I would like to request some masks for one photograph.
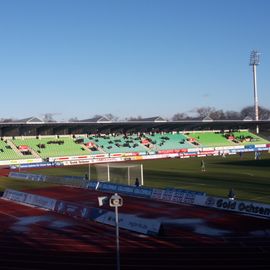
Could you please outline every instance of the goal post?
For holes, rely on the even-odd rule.
[[[106,163],[104,164],[98,164],[92,165],[92,169],[90,170],[95,170],[96,179],[100,181],[105,181],[122,184],[131,185],[144,185],[143,168],[143,164],[127,163]]]

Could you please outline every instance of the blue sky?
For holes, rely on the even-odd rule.
[[[257,67],[259,104],[270,109],[270,15],[270,1],[264,0],[120,0],[0,0],[0,84],[1,96],[0,117],[24,118],[30,116],[41,116],[46,113],[55,113],[56,120],[67,120],[72,117],[83,119],[99,114],[111,113],[121,118],[139,115],[145,117],[160,115],[164,117],[170,117],[179,112],[188,112],[197,107],[210,106],[226,110],[239,110],[245,106],[253,104],[252,71],[249,62],[250,51],[254,49],[261,51],[261,64]]]

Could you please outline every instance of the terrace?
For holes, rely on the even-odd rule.
[[[90,154],[86,149],[75,143],[71,137],[51,137],[41,138],[43,137],[37,138],[30,138],[24,137],[26,138],[17,138],[12,140],[12,141],[18,148],[22,145],[26,145],[28,146],[36,152],[39,156],[43,158],[61,156],[76,156]]]

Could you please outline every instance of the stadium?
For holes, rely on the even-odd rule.
[[[267,187],[269,176],[269,139],[270,121],[217,121],[211,120],[170,122],[158,117],[126,122],[112,122],[104,117],[69,123],[58,122],[46,123],[35,116],[21,121],[0,124],[0,135],[1,188],[3,192],[1,202],[1,226],[2,230],[1,251],[5,256],[1,260],[1,269],[46,269],[72,266],[78,269],[112,269],[116,267],[115,222],[114,210],[107,202],[117,191],[123,201],[123,206],[119,207],[120,249],[119,261],[122,269],[179,269],[179,265],[184,269],[261,268],[267,268],[269,261],[268,255],[270,239],[269,228],[270,200]],[[235,191],[233,198],[228,198],[228,192],[232,187]],[[201,159],[206,163],[204,172],[200,166]],[[139,178],[139,185],[135,186],[134,181]],[[257,124],[260,128],[260,134],[256,133]]]
[[[270,268],[270,99],[268,72],[270,44],[269,25],[270,2],[266,0],[255,1],[171,0],[102,0],[68,0],[26,1],[1,1],[0,85],[1,93],[0,125],[0,270],[121,270],[217,270],[221,269],[253,270]]]

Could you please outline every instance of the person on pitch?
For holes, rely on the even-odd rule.
[[[137,177],[135,181],[135,186],[138,187],[140,186],[139,179]]]

